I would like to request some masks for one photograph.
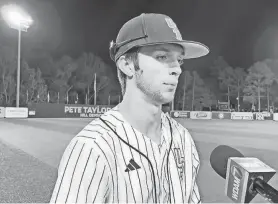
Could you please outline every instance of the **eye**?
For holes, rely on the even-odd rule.
[[[161,60],[162,61],[167,59],[167,56],[165,55],[157,55],[156,58],[157,60]]]

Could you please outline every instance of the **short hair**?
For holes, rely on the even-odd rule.
[[[133,62],[135,70],[136,71],[140,70],[139,66],[138,57],[139,48],[135,47],[137,48],[133,48],[124,54],[123,56],[125,56],[126,60]],[[117,74],[118,78],[121,88],[122,95],[124,96],[124,95],[126,91],[126,87],[127,75],[120,70],[118,66],[117,68]]]

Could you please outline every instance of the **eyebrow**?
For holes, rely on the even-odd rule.
[[[164,47],[158,47],[154,48],[154,51],[161,51],[170,52],[170,49],[168,49]],[[183,49],[181,53],[183,55],[185,55],[185,51]]]
[[[170,52],[170,50],[166,48],[162,47],[155,47],[154,51],[161,51]]]

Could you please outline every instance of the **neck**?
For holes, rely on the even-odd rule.
[[[124,117],[134,128],[138,130],[145,135],[150,137],[154,137],[154,135],[160,135],[161,127],[161,105],[155,105],[148,101],[144,95],[140,92],[141,93],[135,92],[131,93],[133,94],[127,93],[124,95],[123,100],[119,105],[119,110],[120,112]]]

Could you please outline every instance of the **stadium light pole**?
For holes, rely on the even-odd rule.
[[[15,4],[11,4],[9,5],[5,5],[1,7],[1,14],[3,18],[10,27],[17,30],[18,32],[18,50],[17,69],[17,86],[16,103],[16,107],[19,107],[20,89],[20,69],[21,49],[21,33],[22,31],[27,32],[27,29],[32,25],[33,21],[30,15],[28,14],[21,8]]]

